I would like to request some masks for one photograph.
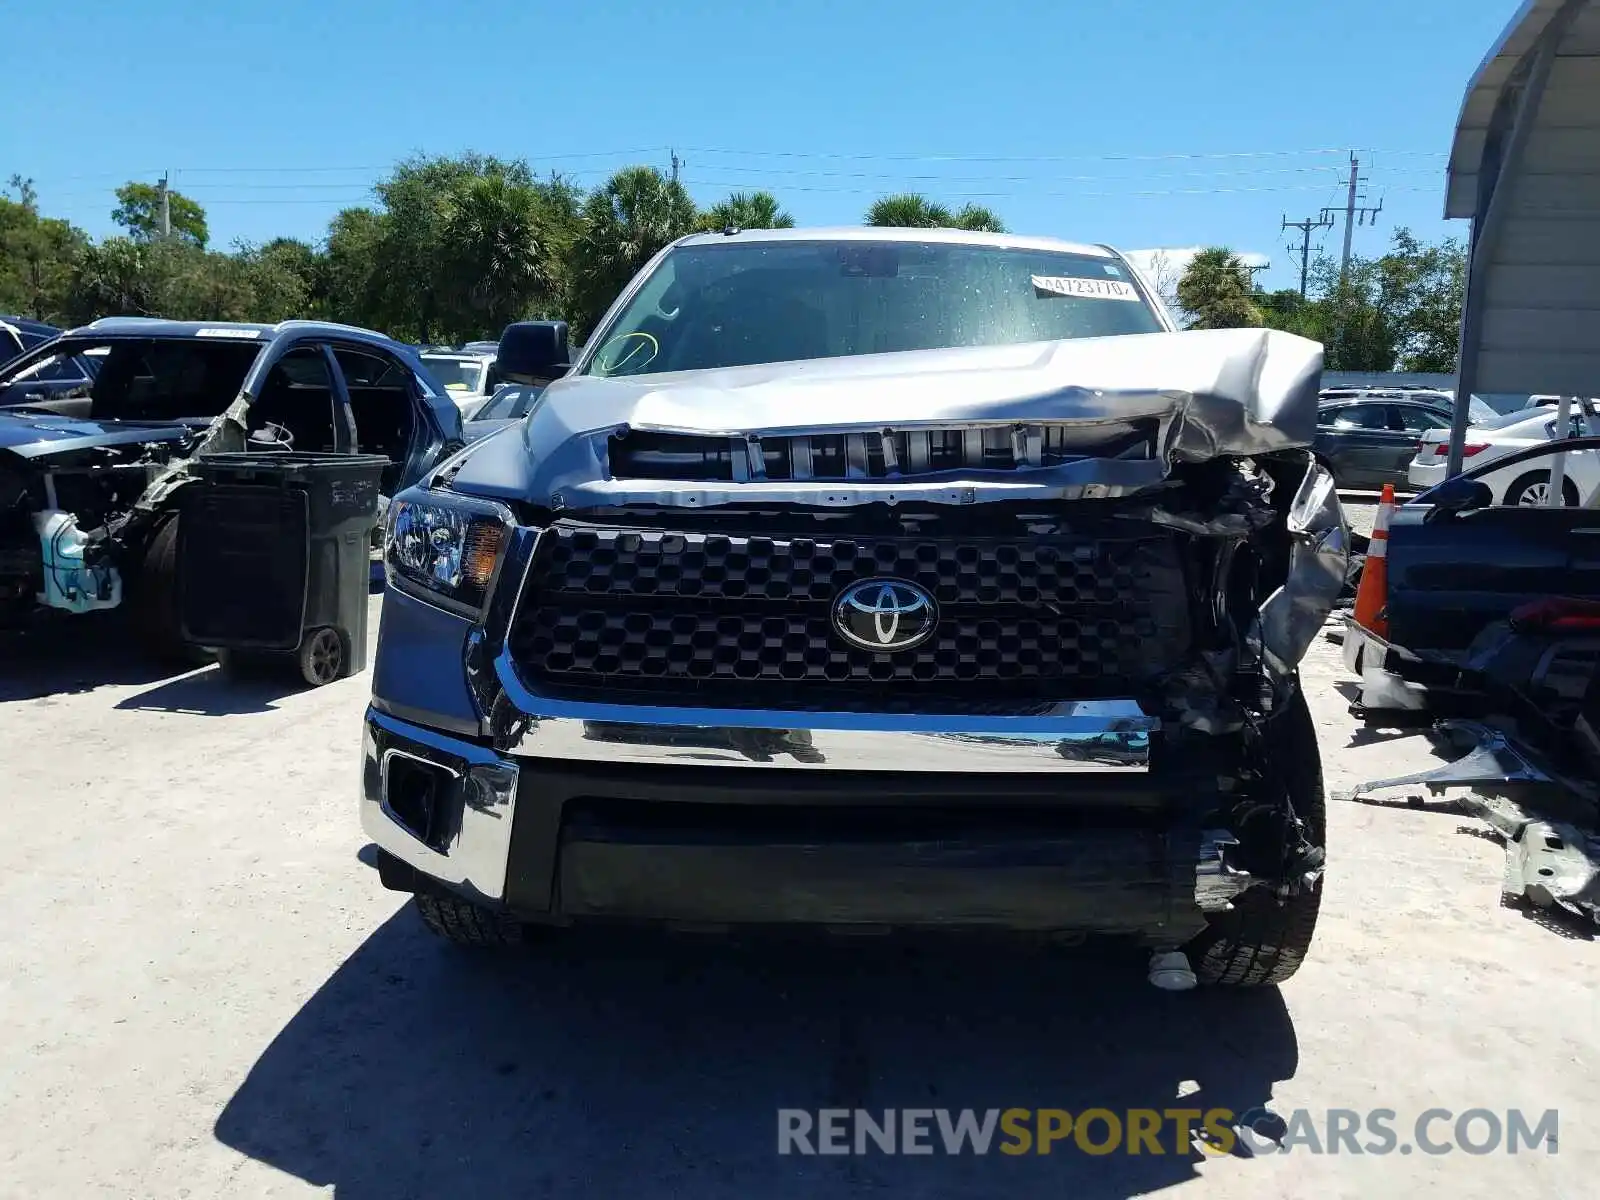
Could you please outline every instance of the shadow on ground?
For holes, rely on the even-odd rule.
[[[308,1002],[264,1052],[215,1124],[218,1140],[244,1154],[346,1198],[417,1196],[802,1197],[863,1192],[930,1197],[1049,1193],[1120,1198],[1159,1190],[1195,1177],[1198,1153],[1154,1155],[1089,1157],[1064,1142],[1049,1156],[806,1157],[777,1155],[778,1108],[1229,1108],[1240,1113],[1270,1101],[1274,1082],[1294,1075],[1298,1047],[1278,991],[1159,993],[1143,981],[1141,958],[973,942],[904,943],[874,940],[736,942],[613,931],[587,933],[515,955],[469,954],[433,941],[406,907],[377,931]],[[1217,1167],[1251,1171],[1247,1161]]]
[[[120,701],[115,707],[120,710],[162,711],[192,715],[221,716],[266,712],[276,708],[276,702],[289,695],[308,690],[292,666],[279,671],[254,675],[231,676],[215,665],[208,669],[168,681]]]
[[[105,685],[134,685],[158,682],[191,672],[200,664],[157,659],[144,651],[138,640],[118,614],[103,613],[48,622],[26,632],[0,631],[0,703],[35,700],[52,696],[88,692]]]

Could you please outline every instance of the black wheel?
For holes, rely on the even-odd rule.
[[[154,658],[176,664],[193,665],[206,661],[205,652],[183,640],[177,593],[177,557],[179,518],[175,512],[158,528],[148,545],[136,576],[131,582],[129,602],[130,617],[143,649]]]
[[[306,634],[297,652],[297,662],[302,678],[311,686],[322,686],[344,677],[346,658],[343,639],[339,631],[331,627],[321,627]]]
[[[482,947],[507,947],[523,941],[523,926],[512,917],[458,898],[419,894],[414,897],[415,908],[424,924],[433,934],[459,945]]]
[[[1508,488],[1503,501],[1505,505],[1523,507],[1541,507],[1546,505],[1550,493],[1551,475],[1549,471],[1533,471],[1520,477]],[[1563,478],[1562,498],[1564,506],[1575,507],[1580,503],[1578,489],[1570,478]]]
[[[1186,947],[1194,972],[1202,983],[1227,986],[1261,986],[1281,984],[1296,973],[1311,946],[1320,908],[1322,884],[1320,875],[1315,884],[1282,898],[1269,886],[1257,886],[1235,898],[1232,910],[1208,915],[1209,927]],[[1326,804],[1315,725],[1302,692],[1297,692],[1293,701],[1272,723],[1263,742],[1275,756],[1275,773],[1287,790],[1297,816],[1304,822],[1306,837],[1319,848],[1326,842]]]

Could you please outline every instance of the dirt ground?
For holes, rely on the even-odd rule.
[[[4,1017],[0,1195],[21,1197],[448,1196],[816,1197],[824,1195],[1125,1197],[1160,1192],[1193,1197],[1590,1196],[1600,1155],[1584,1116],[1600,1111],[1597,945],[1585,934],[1499,906],[1501,849],[1440,812],[1333,804],[1327,896],[1313,957],[1282,992],[1160,994],[1143,982],[1141,961],[1078,951],[848,941],[746,945],[683,936],[597,935],[537,953],[478,957],[435,943],[397,896],[380,889],[356,819],[357,732],[368,676],[309,693],[224,682],[213,667],[170,678],[147,673],[92,630],[0,648],[0,777],[9,834],[0,844],[0,1012]],[[1426,1109],[1560,1110],[1559,1153],[1325,1154],[1088,1156],[1065,1144],[1049,1157],[778,1157],[777,1108],[1168,1108],[1310,1110],[1392,1108],[1402,1141]],[[1319,640],[1305,668],[1330,788],[1435,762],[1422,739],[1359,728],[1347,714],[1338,646]]]

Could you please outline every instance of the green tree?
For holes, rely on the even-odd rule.
[[[771,192],[757,191],[752,193],[734,192],[723,201],[702,213],[699,222],[700,228],[709,231],[720,231],[727,228],[748,229],[792,228],[795,223],[793,217],[782,209],[776,197]]]
[[[1006,232],[1006,226],[993,211],[985,207],[969,203],[954,213],[946,206],[915,193],[901,193],[883,197],[874,202],[866,214],[865,221],[868,226],[910,228],[953,228],[973,231]]]
[[[1337,262],[1327,258],[1319,260],[1312,275],[1311,297],[1280,314],[1268,310],[1269,324],[1324,342],[1329,370],[1449,372],[1455,371],[1467,257],[1464,245],[1453,239],[1425,247],[1407,228],[1396,230],[1388,251],[1378,258],[1354,258],[1347,273],[1342,273]]]
[[[650,166],[624,167],[587,198],[582,210],[578,232],[571,249],[566,317],[580,336],[590,331],[621,290],[654,255],[675,239],[695,229],[697,221],[696,207],[684,188]]]
[[[370,207],[351,207],[339,212],[330,223],[322,255],[322,261],[325,314],[331,319],[361,326],[383,329],[388,315],[383,281],[377,268],[377,257],[384,232],[382,215]]]
[[[1006,226],[993,211],[985,207],[968,203],[955,214],[952,223],[955,228],[971,231],[1002,233],[1007,232]]]
[[[102,316],[162,316],[165,279],[152,244],[121,237],[107,239],[88,248],[79,261],[69,285],[66,305],[69,322],[76,324],[84,323]]]
[[[1432,246],[1422,246],[1407,228],[1396,231],[1389,253],[1379,260],[1380,268],[1390,275],[1392,289],[1401,296],[1399,367],[1406,371],[1448,373],[1456,371],[1462,310],[1466,284],[1467,254],[1464,243],[1454,238]]]
[[[444,273],[439,285],[447,307],[446,324],[457,338],[479,332],[498,331],[550,297],[555,283],[555,261],[547,240],[547,215],[543,199],[530,181],[499,173],[458,180],[445,196],[443,210],[444,254],[437,265]]]
[[[0,198],[0,311],[22,313],[40,320],[66,320],[66,299],[74,268],[89,242],[85,233],[68,222],[38,215],[37,196],[31,181],[14,175],[9,183],[10,198]]]
[[[1212,247],[1199,251],[1185,269],[1177,285],[1178,303],[1187,316],[1189,329],[1215,329],[1261,326],[1263,319],[1262,312],[1253,301],[1253,290],[1249,272],[1239,255],[1225,247]]]
[[[140,242],[148,242],[159,238],[161,229],[161,206],[160,189],[155,185],[132,181],[115,191],[118,204],[112,213],[113,221],[127,230],[129,239]],[[192,199],[169,189],[168,208],[171,232],[174,238],[202,248],[207,245],[209,234],[204,209]]]
[[[416,157],[403,162],[375,188],[380,208],[344,210],[331,225],[327,242],[324,292],[330,313],[416,340],[459,340],[497,333],[504,324],[552,305],[563,284],[562,255],[571,242],[579,204],[577,189],[557,176],[537,181],[526,163],[470,153],[454,157]]]
[[[874,202],[866,214],[865,224],[878,227],[919,228],[952,227],[953,217],[946,207],[913,193],[902,193],[883,197]]]
[[[236,247],[234,254],[250,297],[250,319],[269,322],[300,318],[327,318],[327,259],[307,243],[292,238],[277,238],[259,247],[243,244]]]

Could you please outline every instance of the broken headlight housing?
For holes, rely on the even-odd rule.
[[[390,504],[385,527],[384,560],[388,582],[400,590],[465,615],[479,615],[488,601],[515,521],[509,509],[494,503],[421,490],[402,494]]]

